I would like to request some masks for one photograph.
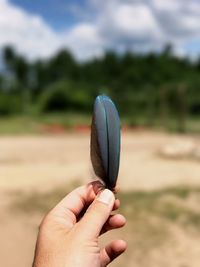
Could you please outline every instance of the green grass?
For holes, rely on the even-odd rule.
[[[131,127],[141,127],[148,128],[156,130],[163,130],[169,132],[175,133],[179,131],[177,118],[170,116],[166,121],[164,126],[163,122],[156,116],[157,117],[148,118],[143,115],[139,115],[134,114],[131,118],[131,116],[127,117],[122,117],[122,124],[127,125]],[[196,134],[200,133],[200,117],[188,117],[185,124],[185,132],[188,133]]]
[[[191,226],[195,228],[200,231],[200,209],[199,212],[187,205],[187,202],[190,196],[195,196],[200,201],[200,188],[180,187],[176,187],[174,188],[169,188],[161,190],[148,192],[139,192],[121,193],[120,198],[123,204],[122,209],[125,213],[127,217],[133,220],[136,218],[145,217],[147,218],[152,216],[166,221],[175,223],[180,225],[183,227]],[[195,204],[198,205],[198,203]]]
[[[0,135],[4,135],[9,134],[13,135],[16,134],[41,134],[45,132],[53,132],[53,127],[60,127],[60,130],[64,130],[63,131],[71,129],[79,125],[83,125],[90,126],[92,114],[77,113],[71,112],[67,112],[65,113],[57,113],[38,115],[26,115],[14,116],[0,117]],[[166,130],[170,132],[177,132],[177,121],[173,118],[170,119],[165,127],[162,126],[157,118],[150,120],[141,115],[135,115],[132,117],[121,117],[122,126],[139,127],[150,128],[156,130]],[[200,118],[188,118],[186,125],[186,129],[188,133],[200,133]]]
[[[176,223],[183,227],[192,226],[200,231],[200,210],[198,212],[186,204],[190,196],[195,196],[197,200],[200,200],[200,188],[180,187],[166,189],[148,192],[141,191],[125,192],[120,193],[118,196],[122,203],[121,208],[121,212],[126,216],[129,221],[141,221],[141,219],[147,223],[152,218],[156,218],[167,222]],[[30,213],[34,212],[45,213],[69,192],[79,184],[79,181],[74,184],[57,188],[51,192],[43,193],[35,192],[25,195],[19,192],[13,202],[14,211],[15,210],[22,212]]]
[[[185,126],[186,134],[187,132],[189,133],[196,134],[200,133],[200,118],[198,117],[188,117],[186,121]],[[168,123],[167,130],[170,132],[176,132],[178,131],[177,120],[175,118],[171,118]]]
[[[52,208],[65,196],[75,188],[79,186],[80,186],[80,182],[77,180],[70,184],[63,185],[62,187],[55,188],[53,191],[41,193],[41,192],[34,191],[30,193],[25,193],[25,194],[19,191],[15,192],[13,195],[13,201],[11,205],[11,209],[14,211],[19,212],[24,212],[29,214],[34,213],[40,213],[44,214],[50,210]]]
[[[60,126],[63,130],[70,129],[78,125],[89,125],[90,123],[90,116],[84,114],[74,113],[67,113],[65,114],[50,114],[39,116],[20,116],[4,117],[0,117],[0,134],[3,135],[9,134],[13,135],[18,134],[40,134],[46,132],[51,132],[51,128],[47,128],[50,127],[55,127]]]

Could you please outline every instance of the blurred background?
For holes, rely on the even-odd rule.
[[[107,94],[113,99],[119,109],[122,125],[122,152],[119,179],[121,211],[127,218],[127,224],[125,228],[101,237],[102,246],[106,241],[119,236],[127,240],[129,247],[127,251],[113,266],[150,267],[195,267],[200,265],[200,207],[200,63],[200,0],[110,0],[106,1],[90,0],[42,0],[38,1],[18,0],[0,0],[0,199],[0,259],[4,267],[31,266],[38,227],[42,218],[64,195],[77,186],[95,179],[90,162],[89,148],[90,142],[90,126],[94,99],[99,94]]]

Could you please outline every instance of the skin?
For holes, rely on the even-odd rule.
[[[96,181],[76,189],[69,194],[49,212],[40,225],[34,258],[33,267],[102,267],[106,266],[125,251],[127,246],[125,241],[121,240],[115,240],[108,244],[104,248],[100,248],[98,242],[99,237],[104,233],[113,229],[119,228],[124,226],[126,222],[125,218],[119,214],[111,215],[112,211],[118,209],[120,205],[119,200],[116,200],[114,194],[108,189],[102,190],[103,186],[100,182]]]

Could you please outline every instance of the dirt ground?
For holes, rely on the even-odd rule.
[[[89,154],[89,132],[87,133],[71,133],[63,135],[35,136],[4,136],[0,137],[0,237],[0,252],[1,266],[8,267],[14,267],[18,266],[22,267],[31,266],[38,224],[42,218],[42,214],[19,213],[10,208],[10,204],[14,201],[16,195],[25,193],[30,194],[33,192],[48,192],[59,186],[66,186],[76,181],[83,184],[94,179]],[[190,141],[196,144],[200,143],[199,137],[171,135],[164,133],[158,133],[143,131],[129,132],[125,131],[122,136],[122,147],[120,172],[119,177],[119,187],[122,191],[143,190],[148,191],[177,186],[185,186],[200,187],[200,162],[191,158],[173,159],[161,157],[159,154],[160,149],[166,145],[177,142],[186,142]],[[200,238],[195,235],[191,235],[187,236],[182,234],[181,230],[173,226],[172,230],[183,245],[178,251],[178,254],[172,257],[172,262],[162,266],[171,267],[180,266],[184,267],[188,266],[195,267],[200,265],[200,253],[199,248]],[[177,260],[180,256],[187,253],[194,261],[187,264],[187,259],[183,264]],[[156,249],[151,256],[155,258],[153,267],[161,266],[161,262]],[[130,262],[125,266],[146,266],[141,264],[135,265]],[[168,249],[168,255],[174,255],[172,251]],[[120,233],[124,236],[124,232]],[[118,262],[115,266],[119,266]]]

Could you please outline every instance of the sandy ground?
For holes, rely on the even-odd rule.
[[[57,185],[66,181],[79,180],[83,183],[92,179],[93,175],[90,159],[89,150],[89,133],[87,134],[71,134],[63,136],[42,136],[37,137],[31,136],[9,137],[0,137],[0,186],[1,190],[14,190],[18,189],[29,190],[34,188],[39,189],[45,189],[49,186]],[[176,141],[198,140],[197,138],[187,137],[157,133],[138,132],[136,133],[124,133],[122,137],[121,162],[119,177],[119,185],[122,190],[143,189],[153,189],[180,184],[199,184],[200,165],[198,161],[193,161],[189,159],[182,160],[166,159],[159,157],[158,152],[164,145],[172,143]]]
[[[0,252],[1,266],[8,267],[21,266],[19,267],[31,266],[33,251],[36,235],[38,225],[41,219],[41,215],[34,215],[30,217],[25,214],[21,215],[10,210],[8,206],[12,199],[12,195],[19,191],[23,192],[42,191],[48,191],[55,187],[75,181],[80,181],[80,183],[85,183],[94,179],[89,154],[89,133],[80,134],[71,134],[52,136],[36,136],[0,137],[0,193]],[[138,131],[136,132],[125,132],[122,136],[122,149],[121,164],[119,178],[119,186],[121,190],[149,190],[181,185],[200,186],[200,162],[195,160],[187,159],[176,160],[172,159],[164,159],[158,155],[158,151],[164,146],[169,143],[182,140],[183,142],[189,140],[199,143],[198,137],[189,137],[159,133]],[[191,239],[184,243],[186,248],[192,244],[196,245],[200,241]],[[200,265],[200,258],[192,265],[183,265],[195,267]],[[198,250],[194,252],[193,258],[200,254]],[[173,264],[165,266],[182,266]]]

